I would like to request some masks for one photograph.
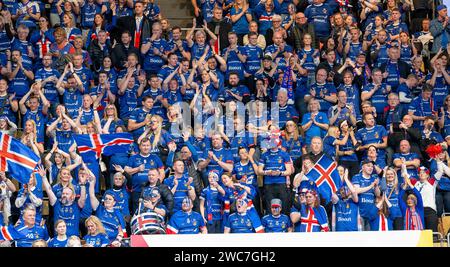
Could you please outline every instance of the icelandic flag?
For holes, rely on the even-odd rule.
[[[341,180],[337,168],[337,163],[324,154],[317,162],[314,166],[306,175],[309,180],[314,181],[318,188],[320,195],[325,199],[327,204],[331,199],[331,195],[339,190],[342,185]]]
[[[74,138],[81,156],[85,162],[93,162],[98,160],[102,156],[100,155],[110,156],[116,153],[125,153],[129,151],[130,145],[134,142],[131,133],[115,133],[113,134],[89,134],[73,135]]]
[[[6,226],[1,226],[0,229],[0,240],[5,240],[10,241],[17,240],[23,238],[22,234],[21,234],[17,231],[13,225],[10,225]]]
[[[13,178],[24,184],[28,183],[31,174],[40,160],[40,157],[37,155],[29,148],[18,140],[4,133],[0,133],[0,172],[4,172],[8,171]]]

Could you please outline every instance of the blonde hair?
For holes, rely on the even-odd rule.
[[[157,148],[159,140],[160,140],[161,136],[163,119],[161,116],[157,115],[152,115],[151,119],[156,118],[158,122],[158,126],[156,130],[152,131],[149,135],[148,138],[151,139],[151,136],[155,136],[154,137],[152,144],[152,148]]]
[[[35,138],[34,142],[37,142],[37,137],[36,122],[33,120],[30,119],[26,121],[25,124],[26,126],[26,123],[30,122],[32,125],[32,132],[35,136]],[[22,136],[22,144],[24,140],[23,139],[28,135],[25,132],[25,128],[24,130],[24,134]]]
[[[106,121],[108,118],[106,110],[107,109],[111,107],[113,108],[114,112],[114,120],[112,121],[116,121],[118,120],[118,116],[117,107],[116,109],[115,105],[109,103],[105,108],[105,113],[104,111],[103,117]]]
[[[286,122],[286,127],[287,125],[288,123],[292,123],[294,126],[294,130],[290,135],[287,131],[286,128],[283,131],[284,135],[286,139],[286,141],[290,141],[288,140],[293,139],[295,141],[296,141],[300,138],[299,137],[301,134],[300,130],[298,126],[295,122],[290,120]]]
[[[72,183],[71,183],[73,178],[71,174],[70,169],[65,166],[63,168],[62,166],[58,173],[57,177],[57,181],[56,184],[61,184],[61,174],[63,170],[65,170],[69,172],[70,176],[69,182],[68,183],[68,187],[70,187]],[[73,187],[72,185],[72,189],[73,191]]]
[[[86,229],[88,224],[88,223],[92,223],[96,226],[97,234],[101,233],[106,234],[106,232],[102,223],[99,218],[93,215],[92,215],[86,219],[85,223]]]

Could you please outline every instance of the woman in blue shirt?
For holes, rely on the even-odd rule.
[[[60,219],[55,224],[55,232],[58,234],[48,242],[48,247],[66,247],[67,245],[68,238],[66,234],[67,228],[66,224],[64,220]]]
[[[391,217],[393,221],[393,230],[403,230],[403,220],[401,211],[399,205],[399,198],[398,200],[399,192],[399,186],[398,180],[397,173],[395,169],[390,167],[384,169],[383,177],[380,186],[380,188],[387,200],[393,206],[389,207],[389,213],[390,213],[389,217]]]
[[[85,221],[85,225],[88,230],[88,234],[83,237],[83,238],[90,247],[105,247],[110,243],[109,240],[102,223],[96,216],[91,216]]]
[[[249,23],[252,19],[251,11],[247,2],[247,0],[236,0],[235,3],[231,9],[230,12],[232,24],[233,25],[232,29],[238,36],[239,44],[242,45],[243,43],[243,36],[248,33],[248,29]]]
[[[308,146],[311,142],[311,137],[318,136],[322,138],[325,137],[327,131],[329,126],[329,121],[326,113],[320,112],[320,103],[314,99],[310,99],[308,106],[308,111],[303,117],[302,123],[302,127],[305,133],[305,142]]]

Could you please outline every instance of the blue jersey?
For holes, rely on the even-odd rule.
[[[209,222],[207,223],[212,223],[212,221],[215,221],[222,220],[223,204],[221,195],[216,188],[213,188],[209,186],[202,190],[201,194],[199,198],[204,200],[205,202],[205,214],[206,218],[205,219]]]
[[[238,213],[234,213],[229,216],[229,218],[225,221],[224,226],[225,228],[229,228],[231,233],[252,233],[262,231],[263,227],[259,218],[252,213],[246,213],[242,214]]]
[[[422,116],[426,117],[428,116],[432,116],[436,111],[437,110],[433,99],[431,98],[427,100],[424,100],[421,95],[419,95],[411,101],[410,106],[409,104],[408,112],[412,112],[416,116]],[[413,126],[422,130],[423,128],[423,121],[414,121],[414,125]]]
[[[191,60],[199,60],[202,56],[204,53],[207,46],[210,46],[207,44],[199,44],[195,42],[190,48],[191,56]],[[206,58],[209,58],[211,55],[212,57],[211,47],[207,53]]]
[[[443,75],[441,74],[440,76],[438,75],[435,82],[432,93],[432,97],[435,103],[434,102],[434,107],[436,110],[440,110],[440,108],[444,106],[444,101],[446,97],[449,93],[449,87]],[[432,76],[431,72],[426,76],[426,80],[430,80]]]
[[[288,232],[288,228],[292,226],[290,218],[286,215],[284,214],[280,214],[280,215],[276,217],[271,214],[263,217],[261,221],[266,233],[277,232],[277,233],[284,232]]]
[[[121,212],[122,216],[128,216],[130,215],[129,206],[129,194],[126,189],[125,186],[124,188],[118,189],[113,189],[113,190],[116,195],[116,200],[115,198],[116,203],[114,207],[117,211]]]
[[[414,97],[412,94],[412,89],[407,86],[406,83],[402,83],[404,84],[400,84],[397,88],[397,92],[400,96],[401,91],[402,92],[404,93],[406,98],[413,99]],[[410,103],[407,103],[400,101],[401,105],[402,105],[403,109],[407,111],[409,107]]]
[[[258,46],[254,46],[250,44],[247,45],[243,47],[244,53],[247,57],[245,64],[245,72],[249,73],[254,75],[261,67],[262,58],[264,53],[262,49]]]
[[[11,41],[7,34],[5,30],[1,31],[0,32],[0,51],[3,52],[11,48]]]
[[[386,26],[386,30],[388,34],[392,36],[398,35],[401,33],[399,32],[404,32],[408,33],[408,27],[404,22],[394,23],[393,24],[392,22],[387,25]]]
[[[91,235],[89,234],[83,237],[83,240],[85,240],[87,244],[93,247],[104,247],[108,245],[110,243],[107,235],[103,233],[99,233],[95,235]]]
[[[339,146],[339,151],[343,152],[347,151],[351,151],[355,152],[355,146],[354,146],[352,141],[350,137],[347,140],[346,144],[342,145]],[[355,162],[358,161],[358,157],[357,157],[356,153],[351,154],[353,155],[343,155],[339,156],[339,161],[351,161]],[[341,134],[339,138],[341,140],[342,140],[344,136]]]
[[[178,183],[177,188],[174,194],[173,195],[174,205],[173,210],[174,212],[178,211],[182,209],[182,203],[184,198],[188,196],[189,196],[188,191],[187,183],[189,178],[185,173],[182,177],[178,178],[177,177]],[[166,185],[172,190],[172,189],[175,185],[174,180],[175,180],[175,176],[171,176],[167,178],[162,182]],[[191,187],[193,187],[192,184]]]
[[[217,149],[213,148],[203,152],[203,158],[199,158],[199,160],[204,160],[207,156],[208,158],[208,151],[212,151],[217,158],[222,161],[226,163],[231,164],[233,163],[233,157],[231,151],[227,149],[223,148]],[[215,160],[211,159],[211,160],[207,167],[205,171],[205,173],[209,173],[211,171],[217,171],[219,174],[220,178],[223,172],[223,169]]]
[[[375,198],[375,193],[373,188],[370,189],[370,190],[364,193],[359,194],[359,202],[358,204],[361,217],[366,218],[368,218],[370,211],[371,207],[374,206]],[[352,183],[360,188],[364,188],[370,186],[378,177],[379,176],[373,174],[368,178],[364,178],[362,174],[360,173],[355,175],[352,179]]]
[[[282,171],[286,171],[285,163],[290,165],[291,161],[290,155],[285,152],[279,149],[275,151],[270,150],[266,152],[262,155],[260,159],[259,164],[264,166],[264,170]],[[264,185],[277,184],[286,184],[286,176],[278,175],[280,176],[274,176],[264,175]]]
[[[308,73],[312,73],[315,71],[316,67],[316,62],[320,60],[319,57],[319,51],[313,48],[309,49],[311,50],[306,50],[303,48],[299,51],[298,52],[298,58],[302,59],[303,60],[304,58],[304,64],[303,62],[302,67],[308,71]],[[306,55],[306,59],[305,57]]]
[[[347,57],[349,57],[352,61],[356,61],[357,56],[363,51],[363,47],[361,42],[355,42],[357,43],[351,42],[349,39],[350,44],[350,48]]]
[[[286,52],[293,53],[293,49],[291,45],[285,44],[284,49],[278,53],[276,58],[284,59],[284,52]],[[266,53],[274,54],[276,52],[280,49],[278,45],[274,44],[271,45],[266,47],[265,52]],[[273,60],[275,60],[274,58]],[[278,67],[280,67],[279,65]],[[281,61],[280,62],[281,64]]]
[[[249,23],[247,19],[246,14],[251,14],[251,10],[249,8],[245,13],[245,14],[240,17],[238,21],[234,22],[232,27],[232,31],[239,35],[242,34],[247,34],[248,32]],[[241,8],[237,9],[235,8],[237,7],[233,6],[230,11],[230,14],[231,16],[236,15],[242,13],[242,9]]]
[[[148,111],[143,108],[140,108],[133,111],[132,111],[130,116],[129,119],[135,121],[136,123],[140,123],[144,121],[146,119],[147,115],[149,115],[153,114],[152,110],[148,110]],[[136,139],[145,131],[145,127],[141,127],[137,129],[136,129],[133,131],[132,132],[134,138]]]
[[[79,69],[74,69],[75,73],[78,75],[82,82],[84,90],[84,93],[89,93],[90,91],[91,82],[95,79],[91,70],[85,67],[83,67]]]
[[[287,121],[292,120],[298,120],[299,116],[298,112],[297,111],[293,105],[290,105],[288,104],[284,106],[283,107],[279,106],[274,107],[277,108],[279,113],[278,116],[278,125],[280,128],[284,127]],[[276,122],[277,117],[273,117],[272,120],[272,122]],[[272,113],[270,114],[275,114],[275,113],[272,109]]]
[[[377,114],[383,114],[384,109],[387,105],[387,101],[388,95],[387,84],[383,83],[377,87],[379,88],[377,89],[369,100],[375,108]],[[366,85],[362,88],[362,92],[368,92],[372,90],[375,86],[375,84],[371,83]]]
[[[180,91],[180,87],[178,87],[175,91],[171,90],[166,91],[163,95],[163,98],[168,101],[169,105],[173,105],[175,104],[183,101],[183,97]]]
[[[1,113],[5,116],[7,116],[10,121],[15,122],[16,122],[16,118],[11,108],[11,103],[9,99],[10,95],[6,94],[4,96],[0,96],[0,107]]]
[[[400,83],[400,71],[398,62],[394,62],[388,61],[386,64],[385,70],[388,74],[387,78],[385,80],[386,84],[391,86],[395,92]]]
[[[407,154],[401,153],[395,153],[393,156],[393,160],[399,159],[403,159],[406,161],[411,161],[416,159],[420,159],[418,154],[414,153],[405,153]],[[407,169],[407,173],[409,174],[411,178],[419,179],[417,168],[413,167],[408,167]],[[403,178],[401,174],[401,170],[400,169],[397,171],[398,179],[398,183],[401,184],[403,183]]]
[[[42,113],[43,112],[38,110],[36,111],[27,110],[27,111],[23,116],[23,120],[22,118],[23,124],[23,128],[25,128],[26,121],[31,120],[35,122],[36,126],[36,133],[37,141],[38,143],[42,143],[44,142],[45,132],[45,127],[47,120],[47,116]]]
[[[74,119],[78,117],[78,111],[81,106],[82,108],[82,101],[83,97],[81,92],[77,89],[75,89],[69,88],[71,89],[66,89],[64,90],[63,99],[63,104],[65,105],[67,112],[72,119]]]
[[[236,162],[240,160],[238,153],[239,147],[245,147],[248,149],[253,148],[255,145],[253,136],[247,131],[240,131],[242,132],[236,134],[235,136],[230,138],[230,150],[233,156],[234,161]]]
[[[410,67],[412,62],[411,59],[413,56],[413,52],[411,46],[407,45],[401,45],[400,48],[400,60],[406,63],[407,63]]]
[[[56,130],[55,137],[56,142],[58,142],[58,148],[67,153],[69,153],[70,146],[75,143],[75,141],[73,137],[73,132],[69,130],[70,131],[66,131]]]
[[[110,133],[114,133],[119,126],[125,126],[124,121],[119,118],[116,120],[112,120],[109,127],[108,132]],[[101,124],[102,128],[105,126],[108,120],[103,118],[101,121]]]
[[[389,211],[393,218],[397,218],[402,217],[402,213],[400,209],[399,202],[399,192],[398,188],[400,184],[400,182],[395,188],[393,184],[387,184],[383,189],[383,183],[384,179],[383,179],[381,184],[381,188],[385,196],[388,197],[389,201],[392,205],[392,206]]]
[[[54,206],[54,222],[55,222],[60,219],[64,220],[66,224],[67,230],[66,234],[69,236],[75,235],[78,236],[79,234],[79,224],[81,211],[78,205],[77,201],[75,201],[70,205],[66,206],[61,203],[61,200],[57,200],[57,201]]]
[[[132,182],[133,192],[141,192],[141,188],[142,184],[148,182],[148,172],[151,168],[155,168],[159,169],[164,167],[162,162],[160,158],[153,154],[149,154],[148,156],[144,156],[140,154],[138,154],[130,157],[129,161],[127,166],[133,168],[137,167],[142,164],[146,165],[144,171],[133,174],[132,178]]]
[[[63,240],[59,240],[55,235],[55,237],[51,239],[48,243],[48,247],[66,247],[67,245],[68,238],[67,237]]]
[[[124,219],[122,215],[119,211],[115,209],[112,211],[107,211],[103,205],[99,205],[96,211],[96,215],[101,221],[105,229],[107,235],[110,241],[114,241],[119,233],[119,227],[122,227],[122,229],[125,229],[125,223]]]
[[[237,180],[242,183],[248,185],[252,185],[256,188],[258,186],[257,179],[254,168],[250,162],[245,163],[245,164],[240,161],[239,161],[234,164],[232,174],[236,175],[236,180]]]
[[[8,90],[9,93],[16,93],[16,98],[19,99],[23,97],[29,90],[30,86],[29,80],[21,69],[20,68],[16,75],[10,82]],[[32,68],[32,63],[28,56],[24,55],[22,57],[23,61],[23,65],[24,69],[29,70],[33,69]],[[13,70],[17,68],[17,63],[12,63],[12,70]]]
[[[58,93],[56,87],[56,83],[52,81],[49,81],[45,83],[44,88],[44,94],[48,101],[49,101],[53,104],[54,103],[59,103]],[[41,68],[36,72],[35,77],[35,81],[42,81],[49,77],[54,76],[58,79],[60,77],[60,73],[56,70],[54,69],[50,69],[48,70],[44,68]]]
[[[85,2],[85,3],[81,8],[81,27],[85,29],[88,29],[93,28],[95,14],[100,14],[101,12],[102,6],[97,4],[96,3],[96,2],[91,3]]]
[[[311,90],[314,90],[316,95],[315,98],[319,101],[320,105],[320,111],[323,112],[328,112],[329,108],[335,103],[331,103],[321,97],[321,93],[323,96],[327,96],[336,95],[336,89],[332,83],[327,83],[323,84],[313,83],[315,84],[311,85]],[[310,96],[309,90],[306,94],[308,96]]]
[[[239,79],[242,80],[244,79],[244,72],[245,68],[244,63],[242,63],[238,56],[238,53],[245,55],[245,51],[244,47],[240,46],[237,46],[237,51],[229,51],[228,55],[225,59],[226,50],[227,52],[228,48],[223,49],[222,54],[222,55],[227,63],[227,69],[225,78],[228,80],[230,72],[237,72],[239,76]]]
[[[326,133],[326,131],[315,124],[312,124],[310,128],[305,132],[305,144],[309,145],[311,142],[312,137],[316,136],[320,136],[321,138],[325,137]],[[320,123],[330,124],[328,118],[326,114],[322,112],[320,112],[315,116],[315,120]],[[302,121],[302,125],[306,124],[307,123],[311,120],[311,113],[306,113],[303,117]]]
[[[174,213],[169,222],[167,226],[167,232],[175,234],[199,234],[201,228],[205,227],[204,221],[202,217],[198,212],[192,211],[188,213],[181,210],[175,213]]]
[[[387,137],[389,135],[384,127],[379,125],[376,125],[370,128],[365,128],[359,129],[356,133],[355,137],[357,141],[361,143],[361,145],[374,144],[379,144],[383,143],[383,138]],[[383,149],[379,149],[378,152],[378,158],[384,159],[385,157],[385,150]]]
[[[340,198],[338,202],[333,206],[333,211],[336,217],[335,224],[335,231],[339,232],[342,231],[358,231],[358,220],[359,216],[358,211],[358,204],[354,202],[351,198],[344,200]]]
[[[330,28],[330,16],[333,14],[331,9],[328,4],[323,4],[315,5],[317,4],[312,4],[307,7],[304,13],[307,18],[309,23],[313,23],[316,35],[319,37],[328,37],[330,33],[331,29]]]
[[[385,44],[380,44],[380,48],[378,51],[377,57],[375,59],[373,65],[373,67],[379,68],[382,66],[380,65],[386,64],[389,60],[388,50],[389,46],[388,44],[384,43]],[[376,50],[376,46],[371,46],[371,53],[375,51]]]
[[[164,64],[162,57],[155,54],[154,53],[154,49],[160,50],[158,51],[163,54],[168,51],[168,48],[167,41],[163,39],[156,40],[150,41],[150,39],[147,39],[143,44],[151,43],[151,47],[150,48],[145,55],[144,60],[143,68],[144,70],[156,73],[159,71]]]
[[[16,240],[16,247],[32,247],[32,243],[37,240],[40,239],[47,241],[49,240],[49,235],[46,227],[45,226],[41,226],[38,224],[31,228],[29,228],[22,223],[19,226],[15,227],[15,228],[20,235],[21,237],[20,239]]]
[[[119,95],[120,114],[120,118],[123,119],[128,119],[133,111],[137,108],[138,104],[137,99],[137,91],[138,85],[136,84],[132,89],[128,88],[125,91],[123,95]]]
[[[294,161],[300,157],[302,156],[302,149],[304,145],[304,142],[302,137],[300,136],[299,135],[297,140],[295,140],[292,138],[291,137],[288,141],[284,138],[282,138],[282,149],[288,153],[293,161]]]

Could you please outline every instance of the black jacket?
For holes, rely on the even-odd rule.
[[[140,56],[140,51],[131,44],[130,44],[128,48],[127,48],[121,43],[119,43],[112,49],[111,56],[112,63],[115,68],[119,69],[123,69],[124,64],[127,60],[128,55],[132,53],[134,53],[138,56],[139,60],[140,64],[141,63]]]
[[[94,39],[90,44],[88,48],[88,52],[92,61],[93,66],[94,70],[95,71],[99,70],[102,65],[103,61],[103,59],[111,54],[111,45],[109,45],[109,42],[106,42],[105,46],[102,51],[97,39]]]
[[[122,33],[127,30],[131,33],[131,37],[132,39],[131,44],[134,44],[134,39],[136,28],[136,20],[135,16],[124,16],[126,17],[122,17],[117,20],[116,28],[118,31],[116,36],[115,37],[118,43],[119,41],[120,43],[120,39],[121,33]],[[140,42],[139,48],[140,48],[144,40],[151,37],[152,31],[152,26],[153,22],[148,19],[147,17],[143,16],[141,31]]]
[[[158,180],[157,186],[156,186],[159,190],[160,191],[161,199],[163,203],[166,207],[169,212],[170,216],[171,215],[173,214],[174,200],[172,191],[171,191],[167,185],[163,184],[161,184]],[[143,184],[141,193],[142,192],[144,192],[145,188],[149,186],[149,184],[148,182]]]

